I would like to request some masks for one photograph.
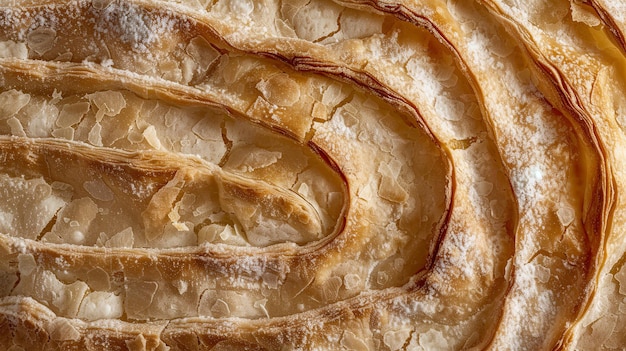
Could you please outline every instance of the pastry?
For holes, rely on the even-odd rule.
[[[622,153],[625,149],[624,44],[620,6],[606,1],[519,2],[503,0],[460,1],[314,0],[80,0],[0,1],[0,305],[0,348],[10,350],[479,350],[593,350],[626,348],[623,269],[624,185]]]

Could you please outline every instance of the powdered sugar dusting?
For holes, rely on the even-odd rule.
[[[100,11],[95,10],[97,21],[95,27],[96,32],[102,34],[113,35],[119,38],[124,43],[130,45],[133,50],[143,53],[149,53],[150,47],[158,43],[160,38],[173,30],[176,20],[168,15],[151,15],[144,10],[133,4],[125,1],[114,1]]]

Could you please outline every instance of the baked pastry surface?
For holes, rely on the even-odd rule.
[[[0,0],[0,349],[15,350],[541,350],[609,350],[626,348],[626,294],[624,265],[626,112],[625,52],[626,5],[607,1],[533,1],[221,0],[43,0]]]

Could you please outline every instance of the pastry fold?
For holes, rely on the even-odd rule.
[[[626,321],[622,300],[624,161],[624,41],[619,6],[607,1],[560,1],[283,0],[151,1],[143,0],[17,1],[0,1],[0,282],[0,347],[9,349],[164,350],[284,349],[413,350],[529,350],[621,348],[626,342],[620,332]]]

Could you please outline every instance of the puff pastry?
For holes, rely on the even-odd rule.
[[[626,271],[624,267],[626,216],[626,81],[626,5],[620,1],[404,0],[75,0],[0,0],[0,349],[12,350],[599,350],[626,349]]]

